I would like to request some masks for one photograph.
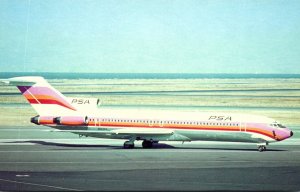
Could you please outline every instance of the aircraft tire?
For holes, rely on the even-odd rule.
[[[134,148],[134,143],[130,143],[126,141],[127,142],[124,142],[123,148],[126,149],[130,149]]]
[[[266,146],[262,146],[262,145],[258,147],[258,151],[261,152],[266,151]]]
[[[153,144],[153,142],[152,141],[144,140],[142,143],[142,147],[145,148],[152,148]]]

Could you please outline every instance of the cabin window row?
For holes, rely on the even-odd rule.
[[[220,126],[239,126],[239,124],[237,123],[220,123],[202,122],[196,122],[178,121],[166,121],[148,120],[132,120],[114,119],[96,119],[92,118],[94,119],[89,119],[90,121],[105,122],[117,122],[134,123],[139,123],[156,124],[175,124],[192,125],[206,125],[215,126],[213,125]]]

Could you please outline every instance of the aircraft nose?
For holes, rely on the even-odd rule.
[[[293,132],[291,130],[290,132],[290,137],[294,136],[293,135]]]

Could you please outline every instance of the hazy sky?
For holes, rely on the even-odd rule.
[[[208,0],[99,0],[95,1],[91,0],[0,0],[0,71],[15,71],[70,72],[118,72],[127,73],[150,72],[176,73],[180,72],[193,73],[300,73],[300,0]]]

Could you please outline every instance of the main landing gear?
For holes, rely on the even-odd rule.
[[[153,143],[157,143],[156,141],[148,140],[143,140],[142,145],[143,148],[152,148],[153,144]],[[130,149],[134,148],[134,140],[130,140],[125,142],[124,141],[123,148],[126,149]]]
[[[152,148],[153,144],[153,141],[145,140],[142,142],[142,147],[145,148]]]
[[[125,143],[124,141],[123,148],[126,149],[130,149],[134,148],[134,141],[126,141]]]

